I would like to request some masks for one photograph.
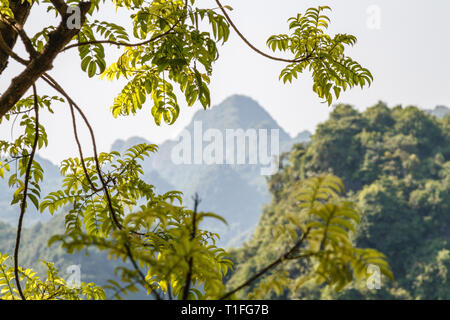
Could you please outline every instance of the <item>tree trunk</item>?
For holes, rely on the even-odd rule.
[[[9,5],[14,15],[14,18],[16,22],[23,26],[25,23],[29,15],[31,9],[31,5],[27,1],[15,0],[9,0]],[[18,35],[13,31],[11,27],[4,23],[5,22],[0,21],[0,32],[7,45],[12,49],[14,48]],[[6,68],[8,63],[9,55],[2,51],[0,51],[0,76]]]

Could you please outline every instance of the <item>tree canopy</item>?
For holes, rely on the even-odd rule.
[[[271,256],[279,250],[279,244],[271,241],[272,226],[281,224],[281,219],[295,203],[295,187],[307,177],[331,173],[340,176],[349,190],[348,197],[362,213],[360,228],[353,235],[354,244],[360,247],[376,248],[385,254],[395,276],[396,282],[382,280],[381,290],[368,290],[365,283],[355,283],[338,293],[332,292],[309,279],[300,289],[294,286],[295,281],[303,281],[303,276],[313,270],[313,265],[293,263],[286,266],[288,281],[277,297],[284,298],[390,299],[448,299],[450,295],[447,275],[450,265],[448,245],[450,240],[449,226],[450,191],[449,114],[440,119],[431,116],[414,106],[388,108],[385,103],[381,102],[361,112],[349,105],[337,105],[331,113],[329,120],[319,125],[309,144],[299,144],[283,156],[283,169],[269,179],[269,189],[273,195],[273,202],[265,209],[251,241],[231,253],[236,266],[229,282],[229,286],[249,276],[254,269],[269,262]],[[271,292],[264,297],[275,297],[275,293]]]

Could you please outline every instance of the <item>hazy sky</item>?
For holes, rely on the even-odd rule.
[[[351,56],[372,71],[375,79],[371,87],[363,90],[357,88],[342,94],[338,102],[349,103],[362,110],[382,100],[391,105],[416,105],[423,108],[432,108],[437,105],[450,105],[450,36],[450,0],[413,1],[409,0],[346,0],[324,1],[289,0],[270,1],[266,0],[223,0],[223,4],[231,5],[234,9],[230,15],[242,32],[258,47],[268,52],[264,42],[270,35],[287,32],[287,19],[311,6],[326,5],[332,6],[330,32],[355,34],[358,39],[356,46],[348,51]],[[229,41],[221,50],[221,56],[215,67],[211,87],[212,105],[218,104],[229,95],[238,93],[248,95],[258,101],[289,134],[294,135],[306,129],[313,131],[318,123],[326,120],[331,109],[312,92],[312,82],[307,72],[291,85],[283,85],[278,79],[279,72],[283,67],[283,63],[268,60],[251,51],[239,38],[232,34]],[[141,136],[155,143],[174,137],[187,125],[195,112],[201,109],[199,104],[189,109],[183,101],[180,116],[174,125],[157,127],[150,116],[150,103],[135,117],[114,119],[108,110],[114,98],[124,83],[87,78],[80,68],[80,62],[76,49],[58,56],[50,73],[66,90],[85,111],[94,127],[100,150],[109,151],[111,144],[118,138],[125,139],[132,136]],[[54,108],[57,116],[42,116],[50,139],[50,146],[39,154],[56,163],[67,157],[76,155],[69,110],[66,104],[56,104]],[[52,20],[52,16],[35,7],[25,28],[31,35]],[[10,66],[0,77],[0,92],[4,91],[13,76],[23,69],[17,64],[10,61]],[[103,18],[112,19],[117,23],[127,23],[126,17],[110,8]],[[7,138],[19,131],[17,122],[15,128],[1,124],[0,139]],[[54,93],[40,80],[37,85],[39,93]],[[198,3],[215,8],[214,0],[202,0]],[[109,64],[117,55],[117,50],[107,49],[112,54]],[[84,127],[82,136],[88,146],[87,133]],[[25,56],[19,45],[15,50]]]

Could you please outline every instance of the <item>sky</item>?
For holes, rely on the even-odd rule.
[[[437,104],[450,106],[450,61],[448,57],[450,50],[450,1],[446,0],[336,0],[332,1],[284,0],[275,1],[261,0],[222,0],[223,4],[229,5],[235,9],[228,14],[244,35],[261,50],[270,53],[265,43],[270,34],[287,33],[287,19],[313,6],[326,5],[332,7],[330,33],[348,33],[356,36],[359,42],[353,47],[348,49],[347,54],[369,69],[374,76],[374,81],[370,88],[355,88],[342,94],[335,103],[349,103],[361,111],[381,100],[391,106],[400,105],[414,105],[426,109],[434,108]],[[232,32],[230,39],[220,50],[220,58],[215,64],[210,88],[213,107],[232,94],[248,95],[260,103],[278,123],[283,128],[292,136],[304,130],[314,131],[317,124],[326,120],[332,108],[322,102],[312,90],[312,81],[308,73],[301,74],[300,79],[290,84],[284,84],[278,80],[279,73],[284,66],[282,62],[268,60],[252,51]],[[109,111],[114,98],[124,85],[123,81],[111,82],[94,78],[89,79],[81,70],[77,50],[69,50],[58,56],[50,73],[65,89],[85,112],[93,125],[99,149],[108,152],[114,140],[140,136],[156,144],[175,137],[190,121],[195,112],[202,109],[200,103],[189,108],[180,96],[181,112],[176,124],[156,126],[150,113],[150,102],[136,116],[114,119]],[[77,155],[68,106],[64,104],[54,104],[55,115],[43,114],[41,118],[49,137],[49,146],[39,154],[55,163],[67,158]],[[37,7],[32,12],[25,28],[28,34],[32,35],[50,23],[55,25],[59,22],[52,15]],[[108,5],[99,20],[110,20],[130,27],[128,16]],[[0,94],[8,87],[12,78],[24,68],[11,61],[8,68],[0,77]],[[19,133],[19,125],[0,124],[0,139],[8,139]],[[112,48],[106,48],[107,62],[113,63],[120,52]],[[37,87],[40,94],[55,94],[44,82],[38,80]],[[86,147],[86,155],[90,144],[87,129],[81,126],[81,138]],[[215,0],[199,0],[198,5],[206,7],[215,8]],[[22,56],[26,57],[23,47],[19,43],[14,50]]]

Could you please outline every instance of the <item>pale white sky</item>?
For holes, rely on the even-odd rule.
[[[242,32],[258,47],[268,52],[265,42],[269,35],[287,32],[287,19],[311,6],[328,5],[332,7],[330,33],[350,33],[357,36],[358,42],[355,47],[349,50],[350,55],[372,71],[375,79],[371,87],[363,90],[357,88],[342,94],[338,102],[349,103],[362,110],[382,100],[391,105],[416,105],[423,108],[432,108],[438,104],[450,106],[450,61],[448,57],[450,50],[450,0],[413,1],[409,0],[330,0],[326,1],[290,0],[269,1],[265,0],[223,0],[223,4],[231,5],[234,9],[230,15]],[[277,79],[283,63],[265,59],[252,51],[233,33],[230,40],[221,50],[221,56],[215,67],[211,87],[212,105],[217,104],[230,95],[238,93],[248,95],[258,101],[287,132],[293,136],[306,129],[313,131],[318,123],[326,120],[331,109],[320,101],[311,89],[312,82],[307,72],[292,84],[284,85]],[[96,79],[88,79],[79,67],[80,62],[75,49],[58,57],[50,74],[59,81],[85,111],[94,127],[100,150],[109,151],[111,144],[118,138],[125,139],[132,136],[141,136],[155,143],[174,137],[187,125],[196,111],[201,109],[200,105],[189,108],[182,102],[181,116],[174,125],[157,127],[151,117],[149,104],[135,117],[114,119],[111,115],[109,109],[114,97],[123,86],[123,82],[112,82]],[[76,156],[69,111],[67,105],[58,104],[54,106],[56,116],[42,115],[50,138],[50,146],[39,154],[56,163],[70,156]],[[31,35],[52,20],[52,16],[35,7],[25,29]],[[17,64],[10,61],[10,67],[0,77],[0,93],[8,86],[12,77],[23,69]],[[117,23],[127,23],[126,17],[110,8],[102,19],[112,19]],[[380,9],[380,29],[369,28],[371,22],[370,8]],[[0,139],[10,137],[12,127],[1,124]],[[41,80],[38,85],[39,93],[53,93]],[[206,6],[215,7],[214,0],[200,0]],[[112,56],[109,62],[113,62],[118,53],[113,49],[107,49]],[[82,139],[89,145],[87,130],[83,130]],[[20,45],[16,50],[24,56]]]

